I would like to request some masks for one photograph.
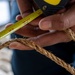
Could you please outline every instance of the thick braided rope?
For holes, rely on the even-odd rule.
[[[0,48],[1,50],[4,46],[5,47],[9,46],[10,43],[16,41],[16,42],[20,42],[22,44],[26,46],[28,46],[34,49],[40,53],[51,59],[53,61],[59,65],[64,68],[73,75],[75,75],[75,69],[68,64],[66,63],[62,60],[50,52],[42,48],[34,43],[34,42],[26,40],[27,39],[20,38],[19,39],[15,39],[7,42],[1,45]]]
[[[75,41],[75,33],[70,29],[66,29],[65,31],[68,35],[71,40]]]
[[[10,43],[15,41],[18,42],[22,43],[23,45],[28,46],[34,49],[40,53],[51,59],[53,61],[59,65],[64,68],[73,75],[75,75],[75,69],[73,67],[72,68],[70,64],[66,63],[61,59],[56,56],[50,52],[42,48],[38,45],[37,46],[34,42],[30,41],[27,40],[23,38],[18,38],[20,39],[15,39],[7,42],[1,45],[0,44],[0,49],[4,48],[5,47],[9,46]],[[75,33],[70,29],[68,29],[64,31],[69,35],[69,36],[71,39],[75,41]]]

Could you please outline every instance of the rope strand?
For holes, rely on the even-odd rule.
[[[66,63],[62,60],[50,52],[42,48],[34,43],[34,42],[26,40],[27,39],[20,38],[19,39],[15,39],[7,42],[1,45],[0,48],[1,50],[4,46],[5,47],[9,46],[10,43],[15,42],[13,41],[19,42],[24,45],[27,46],[28,46],[34,49],[38,52],[44,55],[59,65],[64,68],[73,75],[75,75],[75,69],[68,64]]]
[[[75,70],[72,66],[71,68],[71,65],[65,62],[61,59],[56,56],[52,53],[46,50],[38,45],[37,45],[33,42],[25,39],[23,38],[17,38],[19,39],[14,39],[5,43],[1,45],[0,44],[0,49],[4,48],[5,47],[9,46],[10,43],[15,42],[15,41],[20,43],[26,46],[28,46],[34,49],[38,52],[44,55],[53,61],[57,64],[64,68],[73,75],[75,75]],[[70,29],[68,29],[64,31],[69,35],[69,36],[71,39],[75,41],[75,33]]]

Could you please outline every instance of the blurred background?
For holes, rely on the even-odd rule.
[[[0,50],[0,75],[13,75],[11,67],[11,62],[12,50],[11,50],[8,48],[2,48],[4,49]],[[10,22],[11,22],[11,2],[13,1],[9,0],[0,0],[0,31],[2,31],[5,27],[6,24]],[[6,37],[1,40],[0,39],[0,43],[4,43],[6,41],[10,39],[10,35]]]
[[[1,17],[0,22],[0,26],[4,25],[10,21],[10,0],[0,0],[0,19]]]

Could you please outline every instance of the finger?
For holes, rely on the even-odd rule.
[[[38,28],[40,27],[35,27],[31,25],[26,25],[28,26],[25,26],[16,31],[15,33],[23,36],[30,37],[34,37],[42,34],[47,32],[49,31],[43,31]],[[5,28],[9,27],[10,26],[14,24],[10,23],[8,24],[7,24]]]
[[[15,33],[20,35],[23,36],[30,37],[34,37],[47,32],[49,31],[43,31],[38,28],[40,27],[35,27],[30,25],[26,25],[28,26],[25,26],[16,31]],[[6,25],[6,28],[14,24],[10,23]]]
[[[30,14],[34,11],[33,8],[35,6],[36,9],[36,6],[34,4],[32,0],[18,0],[18,5],[19,5],[19,7],[22,17],[25,17],[27,16]],[[42,17],[40,17],[31,22],[30,24],[35,26],[38,25],[39,22]],[[32,5],[33,4],[33,5]],[[33,6],[33,7],[32,6]]]
[[[22,17],[24,17],[33,11],[32,8],[31,0],[17,0],[20,11],[22,15]]]
[[[16,42],[14,42],[10,44],[9,47],[9,48],[13,49],[24,50],[31,50],[33,49],[27,46],[24,46],[23,44]]]
[[[70,3],[74,3],[75,1],[75,0],[70,0]]]
[[[66,33],[64,32],[53,32],[55,33],[50,34],[52,33],[46,33],[36,37],[28,39],[34,41],[35,43],[43,47],[52,45],[63,42],[69,42],[70,40],[70,39]],[[58,40],[58,38],[59,38],[59,39]]]
[[[38,28],[40,27],[35,27],[29,24],[28,25],[21,28],[14,33],[24,36],[31,37],[33,37],[39,35],[46,32],[48,31],[43,31]],[[22,16],[21,15],[17,15],[16,18],[18,21],[22,19]],[[39,21],[38,18],[37,20]]]
[[[34,42],[42,47],[53,45],[61,42],[66,42],[70,41],[70,38],[68,38],[65,32],[56,32],[53,34],[48,33],[35,37],[30,38],[27,40],[31,40],[34,41]],[[16,43],[9,44],[11,45],[9,47],[14,49],[25,50],[33,50],[29,47],[25,46],[20,43],[16,42]],[[59,38],[59,39],[58,40],[58,38]]]
[[[29,23],[30,24],[34,26],[36,26],[40,23],[38,22],[44,17],[41,16]],[[17,22],[18,21],[22,19],[22,16],[21,15],[17,15],[16,18]]]
[[[47,32],[49,31],[43,31],[38,28],[40,27],[35,27],[31,25],[27,25],[25,26],[22,28],[21,28],[17,31],[16,32],[17,34],[28,37],[34,37],[42,34]]]
[[[5,25],[5,29],[6,28],[12,25],[14,23],[7,23],[9,24]]]
[[[18,21],[22,19],[22,16],[21,15],[17,15],[16,18],[17,22]]]
[[[62,14],[58,14],[46,17],[47,18],[42,19],[39,23],[39,27],[43,30],[51,30],[49,29],[56,30],[64,30],[75,25],[75,20],[74,22],[75,18],[75,5],[73,5],[69,10]]]
[[[43,17],[41,16],[37,18],[36,19],[29,23],[30,24],[34,26],[38,26],[39,22]],[[17,22],[18,21],[22,19],[22,16],[21,15],[17,15],[16,18]]]
[[[44,17],[41,16],[39,17],[33,21],[28,24],[30,24],[34,26],[36,26],[40,23],[38,22]],[[22,19],[22,16],[21,15],[17,15],[16,18],[17,22],[18,21]]]
[[[34,26],[38,26],[39,25],[39,21],[44,17],[42,16],[41,16],[37,18],[33,20],[33,21],[28,24],[30,24]]]

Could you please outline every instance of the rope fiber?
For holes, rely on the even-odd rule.
[[[53,61],[57,64],[64,68],[73,75],[75,75],[75,69],[69,64],[64,61],[58,57],[54,55],[54,54],[49,51],[46,50],[33,42],[25,39],[26,38],[17,38],[19,39],[15,39],[5,42],[4,44],[0,45],[0,49],[5,48],[3,47],[8,47],[10,43],[15,42],[15,41],[20,43],[26,46],[30,47],[34,49],[38,52],[44,55]],[[64,31],[69,34],[70,38],[75,41],[75,34],[71,29],[68,29]]]

